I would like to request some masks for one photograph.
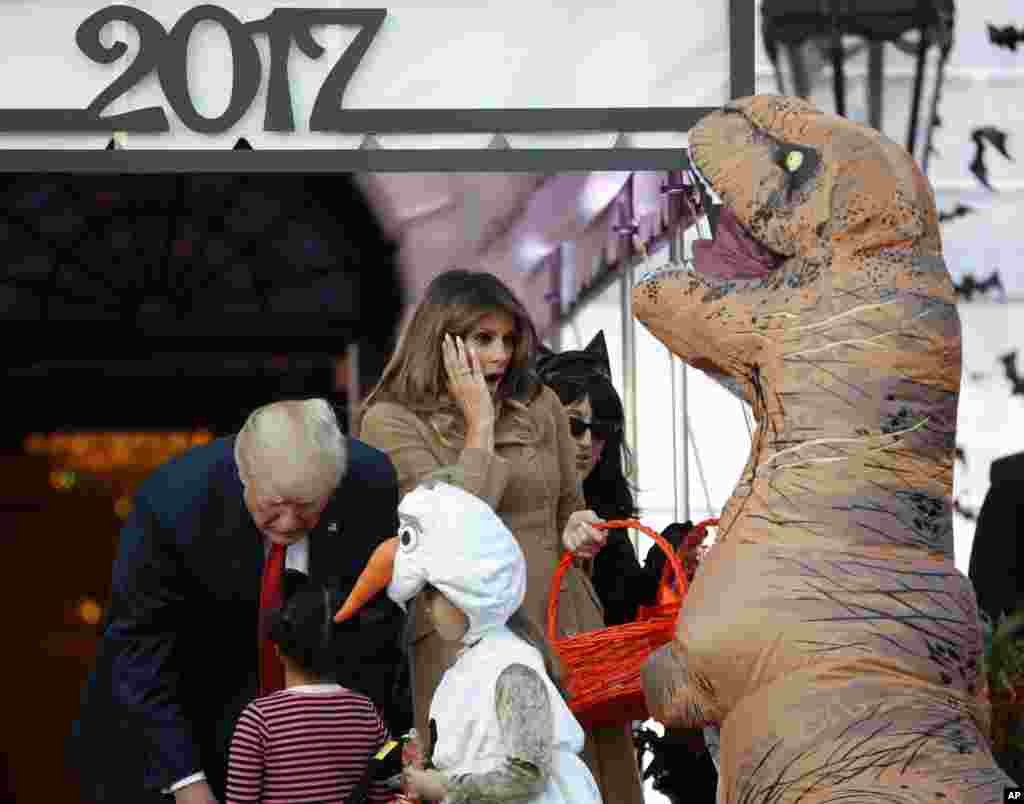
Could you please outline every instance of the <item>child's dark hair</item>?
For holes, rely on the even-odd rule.
[[[333,638],[338,628],[333,621],[334,608],[332,596],[327,588],[313,582],[306,574],[296,570],[286,569],[282,579],[283,606],[269,616],[267,624],[267,637],[276,644],[282,655],[293,661],[302,671],[317,678],[332,679],[336,664]]]

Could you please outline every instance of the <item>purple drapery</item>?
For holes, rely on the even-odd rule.
[[[651,251],[677,221],[688,225],[666,191],[670,175],[665,171],[642,172],[589,172],[548,175],[483,173],[369,174],[362,180],[388,231],[399,239],[410,308],[434,275],[451,267],[464,267],[496,273],[521,297],[542,336],[548,334],[561,316],[560,292],[571,301],[610,270],[639,254],[641,242]],[[573,242],[573,271],[563,272],[561,244]],[[563,278],[571,278],[572,286],[563,288]]]

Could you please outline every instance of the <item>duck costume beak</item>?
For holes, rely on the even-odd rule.
[[[380,592],[388,587],[393,575],[396,556],[399,544],[398,537],[391,537],[380,544],[372,554],[366,566],[357,579],[350,593],[342,606],[334,616],[334,623],[342,623],[354,616],[369,601]]]

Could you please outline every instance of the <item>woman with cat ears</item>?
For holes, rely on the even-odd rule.
[[[559,666],[544,638],[523,613],[527,582],[527,562],[516,538],[488,504],[458,486],[463,470],[455,468],[436,473],[404,497],[399,507],[400,533],[378,546],[334,620],[344,623],[383,589],[402,608],[419,595],[440,638],[457,647],[455,663],[445,671],[430,703],[429,720],[435,736],[431,770],[408,766],[403,775],[406,792],[420,799],[451,804],[522,802],[541,804],[601,804],[601,793],[581,755],[585,734],[566,702],[559,684]]]
[[[570,417],[571,434],[578,448],[577,465],[587,506],[606,520],[634,518],[639,513],[627,474],[633,457],[624,441],[624,407],[611,379],[610,363],[603,331],[599,331],[584,349],[556,353],[541,346],[537,369],[541,380],[557,394]],[[603,604],[607,626],[635,621],[639,606],[654,604],[667,557],[661,549],[649,549],[642,566],[625,529],[609,530],[607,544],[592,560],[591,578]],[[717,788],[717,771],[706,753],[717,759],[718,730],[710,728],[667,732],[665,744],[678,746],[669,767],[670,783],[688,791],[695,802]],[[677,550],[693,529],[692,521],[670,523],[660,534]],[[685,562],[690,581],[698,561],[697,545],[689,549]]]
[[[612,382],[609,359],[603,331],[599,331],[584,349],[557,353],[540,346],[537,369],[541,380],[556,393],[569,415],[571,434],[577,446],[577,467],[587,507],[606,520],[634,518],[638,512],[633,490],[627,476],[632,456],[624,440],[624,407]],[[666,557],[661,550],[652,548],[642,566],[624,528],[609,531],[606,546],[593,558],[591,578],[603,605],[606,625],[616,625],[634,621],[639,605],[654,604]],[[662,534],[676,549],[693,526],[692,522],[670,524]]]

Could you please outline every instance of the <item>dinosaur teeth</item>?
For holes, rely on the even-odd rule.
[[[697,275],[692,260],[686,259],[681,261],[672,261],[665,264],[658,268],[651,269],[641,274],[636,283],[638,285],[656,278],[663,277],[667,275],[678,274]]]
[[[713,193],[713,186],[696,162],[691,159],[690,166],[693,173],[703,184],[705,188],[708,192]]]

